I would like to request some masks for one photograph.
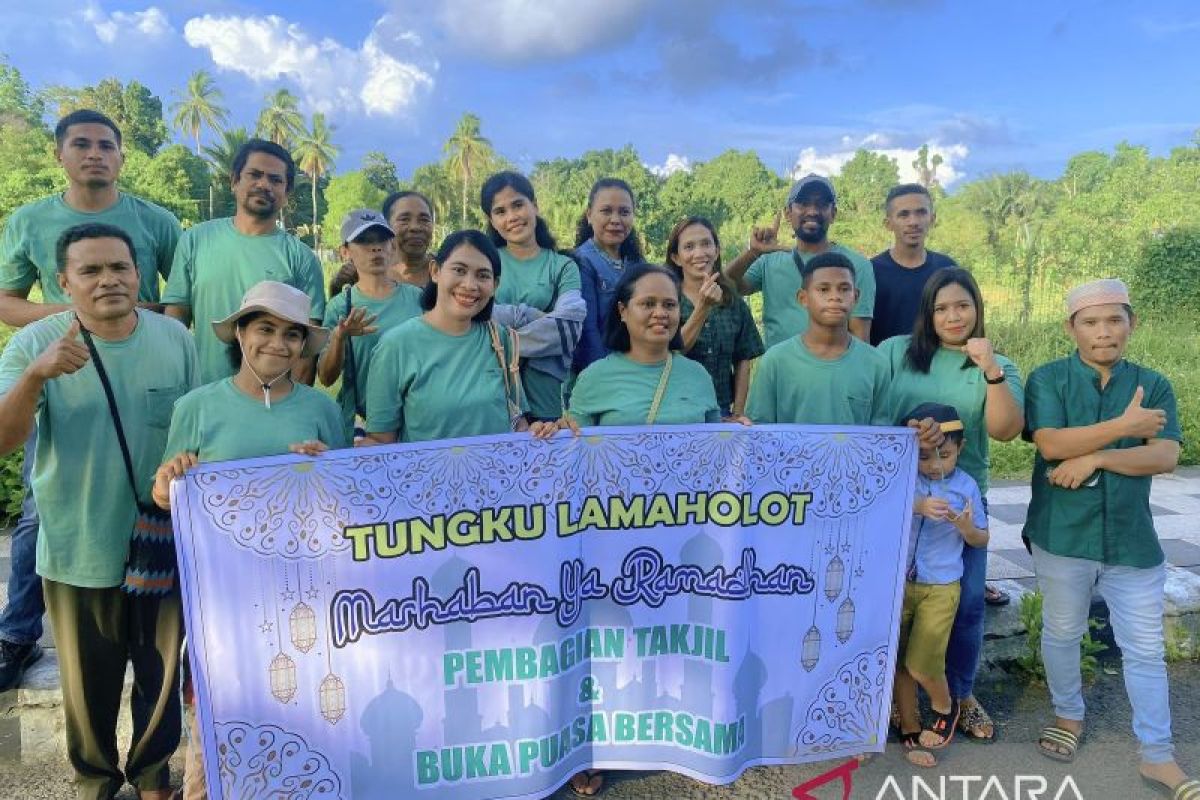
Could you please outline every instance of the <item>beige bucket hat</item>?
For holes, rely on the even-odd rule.
[[[236,340],[235,331],[237,321],[246,315],[257,312],[265,312],[284,320],[305,327],[308,331],[301,357],[316,356],[323,348],[329,336],[329,330],[311,323],[311,302],[309,297],[302,291],[286,284],[274,281],[262,281],[249,289],[245,294],[239,309],[225,319],[211,322],[213,329],[218,339],[229,344]]]

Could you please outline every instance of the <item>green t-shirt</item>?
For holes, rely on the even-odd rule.
[[[768,348],[805,331],[809,325],[808,312],[798,303],[797,294],[803,285],[795,259],[798,255],[805,264],[815,255],[794,250],[767,252],[752,263],[743,279],[755,291],[763,292],[763,317],[765,332],[765,343]],[[838,243],[834,243],[827,252],[839,253],[848,258],[855,268],[855,284],[860,294],[851,315],[858,318],[872,318],[874,311],[876,286],[873,266],[870,261],[857,252]]]
[[[839,358],[827,360],[814,356],[799,336],[794,336],[784,342],[769,348],[760,361],[748,395],[747,414],[754,423],[825,424],[830,425],[890,425],[889,374],[887,362],[871,346],[851,335],[848,349]]]
[[[890,415],[893,424],[922,403],[935,402],[952,406],[957,410],[964,426],[964,444],[957,464],[975,480],[984,495],[988,491],[989,458],[989,439],[986,422],[986,402],[987,386],[982,371],[975,367],[962,368],[966,358],[962,352],[941,348],[935,353],[928,373],[917,372],[905,363],[905,353],[911,340],[911,334],[888,338],[878,346],[878,351],[888,361],[892,383],[889,392],[891,398]],[[1007,387],[1014,397],[1019,407],[1024,405],[1024,392],[1018,368],[1007,358],[997,355],[996,360],[1003,370]]]
[[[366,430],[370,433],[396,432],[399,442],[417,442],[511,432],[511,424],[500,365],[486,323],[473,323],[465,334],[454,336],[435,329],[422,317],[416,317],[385,333],[374,350],[366,394]],[[508,337],[502,329],[501,338],[507,351]]]
[[[0,245],[0,289],[24,291],[40,281],[44,303],[69,304],[70,300],[58,285],[57,275],[56,244],[62,233],[72,226],[88,223],[101,223],[113,225],[125,231],[134,242],[135,260],[140,272],[139,301],[157,302],[159,298],[159,276],[168,277],[181,228],[179,221],[167,209],[122,191],[116,204],[100,212],[80,212],[67,205],[62,194],[52,195],[20,207],[7,219]]]
[[[37,543],[37,573],[45,578],[75,586],[91,588],[117,587],[123,580],[129,540],[136,513],[119,444],[101,381],[91,362],[78,371],[46,382],[38,402],[37,418],[38,438],[31,483],[41,519]],[[197,358],[192,338],[178,321],[139,308],[137,326],[131,335],[120,342],[93,338],[111,384],[129,448],[142,502],[149,503],[154,473],[161,462],[173,403],[196,384]],[[9,391],[29,365],[68,329],[74,314],[67,310],[36,321],[15,334],[0,357],[0,395]]]
[[[300,289],[310,296],[312,319],[320,320],[324,317],[325,300],[320,263],[311,249],[296,237],[278,228],[271,234],[254,236],[242,234],[234,227],[232,218],[223,218],[198,224],[186,230],[180,238],[162,302],[190,306],[199,359],[201,383],[209,383],[235,373],[227,357],[227,345],[217,339],[210,324],[228,316],[239,308],[244,294],[251,287],[264,280],[278,281]]]
[[[567,291],[581,291],[580,269],[572,258],[544,248],[531,259],[517,259],[505,248],[499,248],[502,265],[501,279],[495,295],[495,302],[501,304],[523,304],[545,312],[552,310],[559,297]],[[522,358],[521,377],[532,415],[544,419],[556,419],[562,415],[562,381],[533,367],[528,360]]]
[[[644,364],[631,360],[625,353],[613,352],[592,364],[581,372],[571,394],[570,413],[580,426],[626,426],[645,425],[666,363]],[[721,422],[720,412],[711,378],[702,365],[677,353],[671,353],[672,369],[654,424],[688,424]]]
[[[1041,548],[1055,555],[1093,560],[1109,565],[1148,568],[1163,563],[1164,554],[1155,531],[1150,503],[1152,476],[1129,476],[1102,470],[1075,490],[1050,485],[1047,474],[1060,462],[1049,462],[1037,452],[1031,483],[1032,494],[1023,535]],[[1101,388],[1098,372],[1083,362],[1076,353],[1031,371],[1025,390],[1025,435],[1030,440],[1038,430],[1089,426],[1122,416],[1140,385],[1144,389],[1143,407],[1165,411],[1167,422],[1157,438],[1182,442],[1175,397],[1170,382],[1158,372],[1124,360],[1113,368],[1107,385]],[[1145,444],[1144,440],[1125,438],[1113,442],[1104,449],[1125,449]]]
[[[337,397],[348,432],[352,430],[356,413],[365,413],[365,399],[372,351],[385,332],[422,313],[420,305],[421,290],[414,285],[402,283],[397,285],[389,297],[382,299],[372,298],[362,293],[356,285],[351,287],[351,306],[364,308],[378,319],[372,325],[378,329],[376,333],[360,336],[348,337],[354,360],[355,379],[352,385],[348,380],[349,360],[343,357],[342,382]],[[345,292],[327,302],[323,325],[331,329],[348,315]]]
[[[349,443],[337,405],[325,393],[303,384],[295,384],[291,392],[267,408],[260,397],[250,397],[233,385],[233,378],[224,378],[191,391],[176,403],[171,417],[169,433],[162,455],[164,461],[184,451],[195,453],[202,463],[285,454],[290,445],[308,440],[320,440],[332,449],[348,448]]]

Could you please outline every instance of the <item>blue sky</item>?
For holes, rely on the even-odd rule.
[[[833,172],[860,145],[889,153],[905,168],[923,141],[944,155],[943,183],[1016,168],[1053,178],[1072,154],[1129,140],[1162,154],[1189,141],[1198,127],[1200,7],[1188,2],[955,3],[932,0],[745,0],[736,3],[696,0],[375,0],[370,2],[193,0],[6,0],[0,16],[0,48],[34,85],[91,83],[108,76],[142,81],[169,104],[194,69],[212,72],[237,123],[251,126],[265,96],[282,85],[298,94],[306,111],[328,111],[342,152],[336,170],[354,170],[367,150],[384,150],[407,176],[414,167],[440,157],[442,144],[463,111],[475,112],[495,147],[527,170],[538,160],[632,143],[649,166],[673,168],[709,158],[729,148],[755,149],[774,170]]]

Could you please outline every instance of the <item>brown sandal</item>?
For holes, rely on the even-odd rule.
[[[967,739],[980,743],[992,743],[995,739],[996,726],[993,719],[976,699],[971,705],[962,705],[957,727]],[[991,726],[992,731],[991,735],[983,735],[975,732],[983,726]]]

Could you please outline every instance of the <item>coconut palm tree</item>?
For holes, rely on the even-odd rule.
[[[188,133],[194,138],[196,155],[200,155],[200,130],[206,126],[219,134],[222,130],[228,118],[228,110],[220,104],[222,93],[216,86],[211,75],[206,70],[198,70],[189,77],[183,97],[171,105],[169,110],[174,114],[172,125],[182,133]]]
[[[240,149],[251,138],[247,128],[239,127],[222,131],[219,140],[203,148],[203,153],[209,162],[211,174],[209,218],[215,216],[215,206],[218,202],[222,209],[228,208],[232,202],[232,195],[230,187],[233,160]]]
[[[468,113],[460,119],[455,131],[443,146],[448,158],[447,165],[450,171],[459,177],[461,189],[461,225],[465,228],[467,224],[467,212],[468,186],[474,175],[491,150],[491,143],[480,135],[481,122],[478,116]]]
[[[261,111],[256,124],[256,134],[275,143],[286,147],[303,133],[303,118],[298,107],[298,100],[289,90],[282,88],[267,97],[267,104]]]
[[[312,221],[312,238],[315,249],[319,235],[317,191],[320,178],[331,170],[333,163],[339,154],[339,150],[331,141],[332,127],[328,125],[323,113],[313,113],[311,123],[311,128],[305,132],[303,129],[294,149],[298,168],[309,176],[311,181],[313,222]]]

